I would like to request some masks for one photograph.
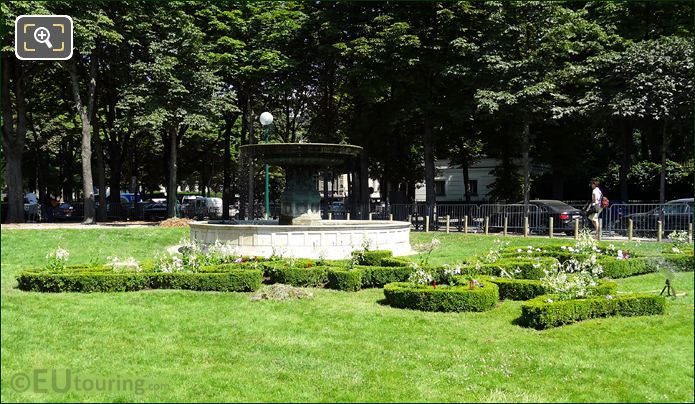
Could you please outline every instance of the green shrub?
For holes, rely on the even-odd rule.
[[[357,265],[376,266],[381,265],[381,260],[385,258],[391,258],[393,255],[390,250],[374,250],[372,251],[355,251],[352,253],[353,257],[357,260]]]
[[[593,318],[612,316],[631,316],[663,314],[665,310],[665,300],[663,296],[644,294],[631,294],[616,296],[610,299],[604,296],[570,300],[548,301],[553,295],[543,295],[522,303],[522,313],[519,323],[524,326],[538,329],[542,329],[559,326]]]
[[[290,266],[285,266],[277,265],[268,270],[271,283],[279,283],[301,287],[319,287],[324,285],[328,282],[327,273],[327,267],[321,267],[301,268]]]
[[[262,271],[243,270],[241,271],[230,271],[223,273],[193,273],[177,272],[173,273],[139,272],[74,271],[68,272],[54,273],[43,271],[23,271],[17,276],[18,288],[25,291],[50,292],[117,292],[132,291],[151,288],[156,289],[180,289],[222,291],[253,291],[260,287],[262,280]]]
[[[181,289],[203,291],[211,291],[242,292],[254,291],[260,288],[263,278],[262,271],[258,270],[244,269],[242,270],[231,270],[221,273],[156,273],[148,274],[150,281],[150,287],[156,289]]]
[[[412,267],[392,267],[370,266],[356,266],[356,269],[360,269],[362,272],[362,287],[364,288],[381,287],[388,283],[397,282],[406,282],[413,271]]]
[[[499,288],[499,293],[500,299],[517,300],[528,300],[547,293],[540,280],[513,279],[498,277],[481,276],[476,279],[482,283],[489,282],[495,283]],[[609,295],[615,295],[617,292],[617,284],[611,281],[601,280],[597,286],[588,288],[596,295],[602,296]],[[457,277],[457,280],[462,283],[466,282],[465,277]]]
[[[379,266],[386,267],[406,267],[410,265],[411,261],[401,257],[387,257],[381,259]]]
[[[328,287],[334,289],[346,291],[356,291],[360,289],[362,285],[362,271],[358,269],[348,270],[333,268],[327,270]]]
[[[663,257],[666,261],[675,267],[674,269],[678,271],[685,272],[693,272],[695,265],[695,260],[693,254],[664,254]]]
[[[432,286],[400,282],[398,283],[391,283],[384,286],[384,293],[386,300],[392,307],[413,309],[427,311],[485,311],[493,308],[499,299],[498,287],[493,283],[489,283],[484,286],[471,290],[466,287],[458,286],[433,288]]]
[[[603,277],[616,279],[654,272],[657,268],[651,263],[649,258],[639,257],[641,258],[618,259],[614,257],[602,257],[596,261],[603,267]]]
[[[555,259],[547,257],[540,257],[536,258],[503,258],[498,260],[494,263],[486,264],[480,264],[479,269],[475,270],[472,265],[467,268],[469,271],[476,272],[480,275],[500,276],[503,270],[518,279],[541,279],[545,274],[543,271],[555,263]]]

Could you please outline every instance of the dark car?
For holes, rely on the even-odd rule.
[[[163,220],[167,218],[167,203],[150,203],[145,205],[143,209],[144,215],[144,220]]]
[[[549,218],[553,217],[554,232],[564,232],[567,234],[573,234],[574,230],[574,223],[575,219],[579,219],[580,223],[585,219],[582,211],[563,202],[558,200],[529,200],[529,230],[538,233],[547,233],[549,228]],[[504,226],[504,218],[507,217],[507,225],[508,231],[523,231],[525,211],[523,201],[518,203],[509,205],[502,205],[502,209],[489,215],[489,226],[491,231],[502,231]]]
[[[655,235],[658,229],[658,223],[661,219],[663,232],[667,234],[673,231],[687,231],[691,222],[692,224],[694,198],[685,198],[670,201],[661,206],[643,205],[632,205],[633,210],[641,207],[648,210],[645,212],[633,212],[625,215],[616,223],[615,228],[619,233],[627,234],[629,226],[629,220],[631,219],[633,223],[633,234],[636,235],[650,236]]]
[[[68,220],[74,217],[74,208],[71,204],[64,202],[54,208],[54,214],[53,218],[56,220]]]

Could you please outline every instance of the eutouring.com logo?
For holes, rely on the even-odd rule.
[[[141,378],[130,378],[117,376],[112,378],[96,377],[84,377],[74,373],[69,369],[35,369],[30,373],[15,373],[11,379],[11,387],[15,392],[54,393],[81,392],[131,392],[139,395],[149,391],[166,389],[168,385],[160,383],[153,383]]]

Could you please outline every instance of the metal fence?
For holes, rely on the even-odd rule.
[[[442,204],[430,206],[424,203],[404,204],[349,206],[339,211],[322,212],[325,219],[330,212],[332,220],[359,219],[410,221],[415,231],[424,231],[428,222],[430,231],[444,230],[448,225],[449,231],[476,233],[526,233],[536,235],[549,233],[550,218],[554,217],[553,229],[555,233],[574,234],[576,218],[580,229],[590,226],[585,214],[577,212],[571,217],[561,221],[555,214],[540,206],[531,204],[527,214],[523,204]],[[628,236],[654,238],[667,237],[672,231],[684,231],[689,233],[692,240],[693,218],[693,206],[691,202],[662,204],[654,203],[629,203],[613,204],[600,213],[602,236]],[[133,204],[107,203],[107,219],[121,221],[158,220],[166,217],[166,204],[150,204],[141,202]],[[83,219],[83,203],[71,203],[69,211],[56,206],[51,213],[41,206],[25,208],[27,221],[78,221]],[[271,218],[279,215],[279,205],[271,204]],[[265,215],[261,206],[253,214],[259,218]],[[221,212],[212,212],[216,214],[202,215],[208,218],[217,218]],[[582,206],[576,206],[577,210],[581,211]],[[232,217],[237,212],[232,208]],[[5,205],[2,213],[6,213]],[[196,217],[202,216],[196,212]]]
[[[577,211],[570,212],[562,217],[544,207],[530,204],[527,215],[523,204],[441,204],[430,207],[422,202],[411,204],[392,204],[386,209],[376,209],[372,215],[373,219],[385,220],[390,217],[399,221],[410,221],[415,231],[425,230],[428,215],[430,218],[428,231],[444,230],[448,221],[449,231],[477,233],[496,233],[505,232],[510,233],[549,234],[551,218],[553,218],[553,233],[574,234],[575,226],[580,229],[592,228],[581,206],[575,206]],[[629,236],[651,238],[667,237],[672,231],[686,231],[693,240],[693,204],[685,203],[658,204],[626,203],[612,205],[602,211],[599,216],[602,236]]]

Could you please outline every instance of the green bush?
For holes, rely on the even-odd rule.
[[[528,300],[547,293],[540,280],[513,279],[498,277],[481,276],[476,279],[482,283],[489,282],[495,283],[499,288],[500,299],[517,300]],[[597,286],[589,288],[593,294],[601,296],[610,295],[615,295],[617,292],[617,284],[611,281],[601,280]],[[462,283],[466,282],[465,277],[457,277],[457,280]]]
[[[555,259],[547,257],[539,257],[537,258],[506,258],[498,259],[495,263],[487,264],[480,264],[480,268],[477,271],[479,275],[500,276],[503,269],[511,275],[519,279],[541,279],[545,274],[543,271],[555,263]],[[477,272],[472,266],[467,269],[470,271]]]
[[[406,267],[410,265],[411,261],[401,257],[387,257],[381,259],[379,266],[384,267]]]
[[[695,265],[695,260],[693,254],[664,254],[663,257],[667,262],[674,266],[677,271],[686,272],[693,272]]]
[[[357,260],[357,265],[373,266],[377,266],[381,265],[381,260],[385,258],[390,258],[394,256],[390,250],[374,250],[372,251],[355,251],[352,253],[353,257]]]
[[[360,269],[362,272],[362,287],[366,288],[381,287],[388,283],[397,282],[406,282],[413,271],[412,267],[392,267],[370,266],[356,266],[356,269]]]
[[[519,323],[524,326],[538,329],[542,329],[559,326],[593,318],[612,316],[631,316],[663,314],[665,310],[665,300],[663,296],[644,294],[619,295],[610,299],[604,296],[594,297],[584,299],[549,301],[554,296],[550,295],[543,295],[522,303],[522,313]]]
[[[260,287],[262,280],[262,271],[244,270],[242,271],[230,271],[223,273],[188,273],[182,272],[168,273],[144,272],[71,271],[66,272],[22,271],[17,278],[19,289],[26,291],[49,292],[120,292],[147,289],[180,289],[222,291],[253,291]]]
[[[603,276],[609,278],[617,279],[653,272],[656,270],[655,266],[650,263],[650,259],[642,257],[638,258],[620,259],[620,260],[614,257],[602,257],[596,261],[603,267]]]
[[[346,291],[356,291],[360,289],[362,285],[362,271],[358,269],[347,270],[336,268],[331,268],[327,270],[328,287],[334,289]]]
[[[431,286],[400,282],[398,283],[391,283],[384,286],[384,293],[386,300],[392,307],[413,309],[427,311],[485,311],[493,308],[499,299],[498,287],[493,283],[489,283],[471,290],[466,287],[459,286],[445,287],[441,286],[435,288]]]
[[[268,271],[271,283],[280,283],[300,287],[320,287],[326,284],[328,280],[327,275],[327,267],[321,267],[301,268],[290,266],[284,266],[276,265]]]

